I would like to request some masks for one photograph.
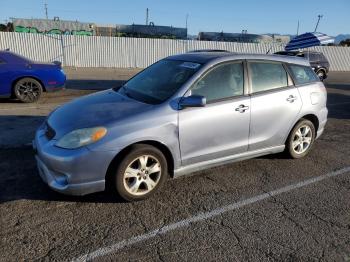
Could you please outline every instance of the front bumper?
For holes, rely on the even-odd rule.
[[[47,139],[44,130],[39,128],[33,142],[33,147],[36,153],[36,160],[39,174],[42,179],[49,187],[58,192],[69,195],[84,195],[96,192],[103,191],[105,188],[105,178],[109,165],[113,159],[117,152],[113,151],[92,151],[84,147],[73,150],[59,148],[55,146],[56,140],[52,139],[52,140]]]
[[[52,189],[58,192],[69,195],[83,195],[96,192],[103,191],[105,188],[105,180],[89,182],[85,183],[75,184],[69,184],[67,180],[67,176],[63,174],[58,174],[53,171],[49,170],[49,169],[40,159],[36,154],[35,158],[36,158],[39,174],[43,181]]]

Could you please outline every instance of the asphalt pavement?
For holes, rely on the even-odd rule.
[[[75,260],[110,261],[350,261],[350,88],[349,73],[332,73],[327,81],[329,118],[324,134],[316,141],[310,154],[305,158],[297,160],[286,159],[282,154],[261,157],[206,170],[190,176],[168,181],[163,189],[149,200],[133,203],[126,203],[110,192],[103,192],[81,197],[66,196],[53,192],[40,180],[30,144],[36,128],[50,111],[61,104],[94,91],[81,87],[87,84],[78,80],[96,81],[97,89],[107,88],[110,83],[121,83],[138,70],[115,71],[110,74],[94,77],[89,73],[77,73],[81,78],[70,76],[80,88],[47,94],[37,104],[24,104],[5,99],[0,101],[0,261],[71,261]]]

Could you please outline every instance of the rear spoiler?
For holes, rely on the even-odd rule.
[[[52,63],[60,67],[61,69],[62,67],[62,62],[58,61],[53,61]]]

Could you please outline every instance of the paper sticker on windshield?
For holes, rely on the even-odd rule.
[[[200,65],[201,64],[190,62],[183,62],[183,63],[179,65],[182,67],[184,67],[192,69],[197,69]]]

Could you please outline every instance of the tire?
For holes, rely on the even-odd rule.
[[[304,157],[309,153],[313,145],[315,138],[315,133],[316,135],[314,124],[310,121],[306,119],[301,119],[294,127],[290,133],[287,140],[286,145],[286,153],[292,158],[296,159]]]
[[[166,159],[160,150],[152,146],[144,144],[133,145],[131,149],[121,161],[117,168],[114,178],[114,183],[117,193],[124,199],[128,201],[135,201],[147,199],[159,190],[164,184],[168,175],[168,168]],[[132,172],[127,172],[128,170]]]
[[[324,81],[326,74],[324,70],[323,69],[319,69],[321,70],[318,70],[316,74],[317,74],[317,75],[321,81]]]
[[[22,102],[27,103],[32,103],[38,101],[43,91],[43,88],[40,82],[35,79],[31,78],[22,78],[16,82],[13,88],[13,90],[14,96]]]

